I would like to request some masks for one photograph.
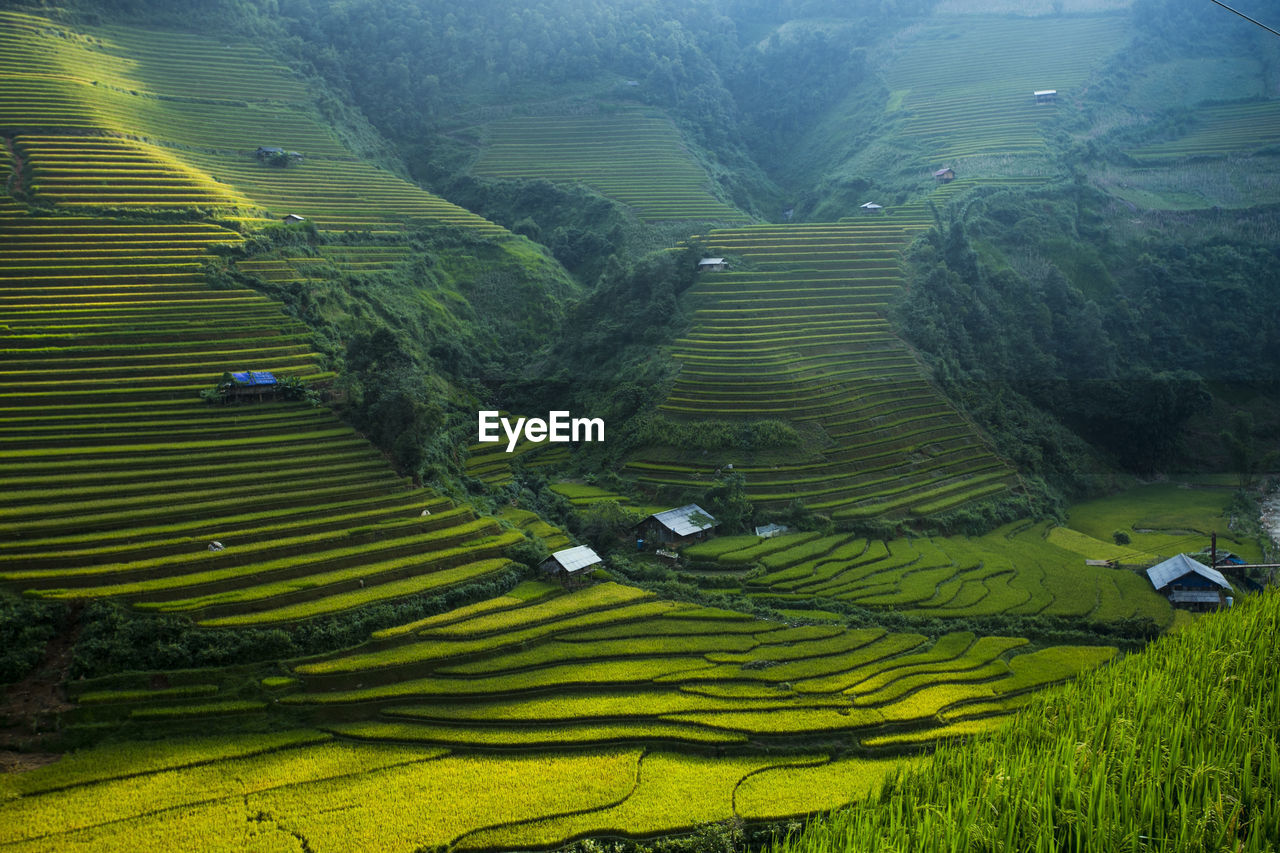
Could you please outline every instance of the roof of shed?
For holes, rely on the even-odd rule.
[[[679,536],[691,535],[716,526],[718,522],[708,513],[696,504],[690,504],[685,506],[654,514],[650,516]],[[697,520],[698,515],[703,518]]]
[[[1195,573],[1223,588],[1230,590],[1231,586],[1224,576],[1217,570],[1204,565],[1184,554],[1179,554],[1148,569],[1147,574],[1156,589],[1162,589],[1178,579],[1190,573]]]
[[[571,573],[584,569],[592,565],[602,562],[602,558],[588,546],[582,545],[556,552],[552,554],[550,559],[554,560],[567,571]]]
[[[237,384],[253,386],[260,385],[273,385],[277,384],[277,380],[271,372],[263,371],[245,371],[231,373],[232,380]]]

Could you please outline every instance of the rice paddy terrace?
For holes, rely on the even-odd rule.
[[[161,222],[127,213],[208,205],[236,211],[245,197],[189,167],[172,146],[118,137],[111,130],[136,119],[145,133],[171,121],[175,136],[196,129],[179,118],[187,98],[218,74],[226,75],[221,96],[271,97],[284,116],[304,92],[260,54],[227,48],[198,38],[129,33],[89,36],[59,30],[40,20],[5,12],[0,54],[5,84],[0,116],[6,193],[0,206],[0,311],[0,383],[1,581],[34,596],[57,599],[118,598],[149,612],[186,614],[207,627],[285,623],[499,575],[509,566],[503,551],[524,535],[428,492],[408,487],[369,445],[325,409],[281,401],[259,405],[210,406],[197,397],[226,371],[254,369],[314,383],[329,378],[308,343],[307,330],[257,291],[210,288],[203,272],[213,246],[241,241],[239,233],[205,221]],[[333,263],[387,263],[387,258],[334,248]],[[357,210],[334,206],[330,225],[371,223]],[[251,133],[249,122],[217,123],[226,145]],[[114,88],[128,76],[131,85],[156,87],[166,100]],[[417,214],[427,215],[429,198],[411,194]]]
[[[581,182],[628,206],[644,221],[693,220],[733,223],[748,221],[749,217],[711,194],[708,174],[692,157],[669,118],[637,109],[619,109],[602,115],[517,117],[494,122],[483,129],[486,140],[472,171],[479,176],[512,179],[543,179],[562,182]]]
[[[822,602],[841,602],[874,609],[907,609],[915,617],[1038,616],[1059,616],[1106,623],[1129,618],[1148,618],[1163,629],[1174,617],[1168,602],[1153,593],[1148,579],[1139,571],[1086,565],[1085,558],[1122,559],[1141,565],[1157,562],[1157,556],[1111,545],[1070,529],[1025,523],[1006,526],[986,536],[877,540],[845,535],[789,534],[763,540],[753,536],[726,537],[687,548],[686,556],[702,569],[740,575],[759,568],[742,582],[743,592],[779,608],[822,607]]]
[[[120,28],[72,29],[36,16],[3,11],[0,25],[0,131],[23,162],[23,188],[31,201],[66,209],[107,208],[123,210],[189,208],[220,210],[224,219],[254,222],[293,213],[333,230],[387,231],[411,225],[449,224],[477,229],[480,233],[503,234],[499,227],[357,157],[321,121],[313,104],[314,96],[292,72],[256,48],[191,34]],[[303,155],[286,166],[272,166],[255,155],[260,147],[286,149]]]
[[[974,15],[938,16],[908,33],[889,53],[883,73],[891,90],[890,113],[902,112],[901,132],[924,142],[937,159],[938,165],[954,164],[976,156],[1037,154],[1047,151],[1043,128],[1066,103],[1037,104],[1033,91],[1055,89],[1063,102],[1079,95],[1089,79],[1127,39],[1128,23],[1125,15],[1101,14],[1075,17],[1018,18]]]
[[[293,834],[317,850],[348,849],[363,842],[382,849],[414,849],[428,843],[474,850],[550,847],[587,834],[646,836],[734,816],[760,821],[833,807],[873,790],[903,757],[940,738],[990,730],[1044,684],[1061,681],[1112,658],[1114,649],[1059,646],[1030,651],[1024,640],[954,632],[936,638],[830,626],[789,627],[722,610],[664,601],[642,590],[607,582],[573,592],[531,581],[498,598],[377,633],[359,649],[295,664],[275,689],[275,702],[239,711],[278,714],[306,727],[271,735],[169,740],[169,750],[99,748],[9,783],[23,798],[9,802],[2,843],[16,850],[53,850],[91,842],[108,849],[171,832]],[[163,690],[90,687],[78,692],[82,713],[118,714],[156,725],[209,715],[197,684]]]
[[[710,482],[717,468],[729,463],[746,478],[749,497],[763,504],[783,505],[796,498],[841,520],[884,514],[919,515],[942,512],[975,499],[1007,493],[1017,482],[1014,473],[931,384],[918,361],[892,330],[883,312],[903,284],[899,255],[908,242],[929,224],[924,209],[910,206],[886,215],[873,215],[826,225],[762,226],[711,232],[700,239],[713,253],[730,257],[735,271],[706,273],[688,294],[695,308],[691,332],[671,348],[682,369],[661,410],[673,418],[780,419],[795,423],[810,439],[807,458],[781,454],[763,461],[721,454],[692,459],[678,448],[648,448],[627,464],[639,481],[652,486],[692,487]]]

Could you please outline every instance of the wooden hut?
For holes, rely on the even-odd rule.
[[[955,179],[955,173],[953,169],[949,167],[945,167],[934,172],[933,173],[934,180],[940,183],[947,183]]]
[[[539,565],[543,573],[570,588],[581,586],[586,584],[590,576],[589,568],[602,562],[602,558],[591,548],[584,545],[558,551],[554,553]]]
[[[279,387],[276,379],[270,371],[246,371],[225,373],[219,388],[224,400],[231,401],[253,400],[258,401],[275,398]]]
[[[698,261],[697,269],[701,272],[706,271],[725,271],[728,266],[726,259],[722,258],[704,258]]]
[[[1037,90],[1033,92],[1036,104],[1046,104],[1056,102],[1057,94],[1057,90],[1053,89],[1048,89],[1044,90]]]
[[[1211,568],[1183,554],[1179,554],[1148,569],[1147,574],[1156,590],[1167,597],[1173,606],[1191,610],[1216,610],[1230,607],[1233,602],[1231,585],[1217,569]]]
[[[685,506],[650,515],[636,526],[637,538],[658,547],[665,546],[673,546],[678,547],[703,541],[714,536],[714,528],[719,524],[712,516],[696,504],[690,504]]]

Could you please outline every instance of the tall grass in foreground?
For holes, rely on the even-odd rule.
[[[1181,632],[1161,638],[1147,650],[1037,698],[1007,726],[989,739],[940,747],[931,763],[885,786],[880,795],[809,824],[802,832],[779,843],[773,853],[844,853],[848,851],[1189,851],[1276,851],[1280,841],[1280,597],[1271,592],[1239,603],[1234,611],[1205,617]]]

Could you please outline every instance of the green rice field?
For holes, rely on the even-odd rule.
[[[924,208],[908,207],[828,225],[762,226],[711,232],[701,238],[715,254],[737,259],[749,270],[704,273],[688,295],[695,308],[691,331],[672,345],[671,356],[682,365],[674,387],[660,408],[667,415],[681,420],[778,418],[793,423],[813,437],[809,449],[754,459],[746,454],[689,457],[678,448],[653,447],[639,452],[626,466],[639,482],[655,487],[695,487],[710,482],[718,468],[729,463],[745,477],[750,498],[763,505],[782,506],[797,498],[837,519],[938,514],[977,499],[1007,495],[1014,483],[1013,472],[932,385],[919,362],[891,329],[884,312],[903,284],[899,253],[929,222]]]
[[[599,115],[521,117],[501,120],[483,127],[484,144],[472,172],[481,177],[582,183],[635,210],[637,216],[646,221],[695,220],[731,223],[747,221],[749,217],[717,198],[710,189],[710,177],[686,149],[671,119],[636,108],[619,108]]]

